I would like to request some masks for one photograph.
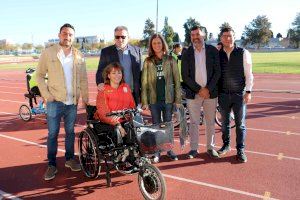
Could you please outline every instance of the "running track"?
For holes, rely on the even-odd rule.
[[[248,133],[246,143],[248,162],[244,164],[240,164],[235,161],[235,150],[218,160],[212,160],[205,153],[205,142],[204,127],[200,127],[200,154],[198,158],[190,160],[184,155],[190,150],[187,146],[182,152],[179,147],[178,138],[176,140],[175,152],[179,155],[179,161],[170,162],[168,158],[162,157],[161,162],[157,165],[163,173],[167,183],[167,199],[211,200],[222,199],[238,200],[257,199],[278,199],[291,200],[300,199],[300,127],[299,123],[300,115],[300,76],[294,75],[255,75],[255,90],[252,103],[248,107],[248,114],[247,121]],[[32,121],[25,123],[17,116],[19,106],[26,101],[22,95],[26,92],[25,75],[23,71],[2,71],[0,75],[0,199],[127,199],[142,199],[137,183],[137,176],[125,176],[114,172],[112,180],[114,186],[107,189],[103,172],[99,179],[93,180],[87,179],[82,172],[71,172],[64,167],[64,133],[62,128],[59,140],[58,165],[58,173],[55,179],[49,182],[44,182],[43,177],[46,167],[46,145],[47,129],[44,117],[35,117]],[[95,103],[96,91],[93,71],[89,75],[89,87],[91,103]],[[84,112],[80,108],[76,129],[77,133],[84,128],[85,120]],[[216,144],[218,149],[221,145],[221,138],[220,129],[216,126]],[[234,149],[235,144],[233,140],[232,145]],[[233,139],[235,135],[233,131]]]

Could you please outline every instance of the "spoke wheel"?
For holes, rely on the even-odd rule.
[[[166,184],[164,179],[161,173],[158,168],[148,163],[141,167],[138,177],[138,181],[140,190],[143,196],[146,200],[164,200],[166,197]]]
[[[93,131],[89,128],[84,129],[79,135],[78,146],[79,144],[79,159],[81,167],[87,177],[92,178],[97,178],[99,174],[101,168],[100,163],[100,154],[98,146],[98,143]]]
[[[222,127],[222,120],[223,122],[221,114],[220,109],[218,106],[216,112],[216,117],[215,122],[216,122],[218,126]],[[233,112],[231,110],[230,115],[230,128],[233,128],[237,125],[235,125],[235,120]]]
[[[19,116],[20,116],[22,120],[26,121],[26,122],[31,120],[32,116],[31,110],[28,106],[24,104],[25,105],[21,105],[19,109]]]

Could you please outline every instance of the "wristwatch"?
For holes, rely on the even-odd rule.
[[[252,92],[250,91],[246,91],[246,93],[250,94]]]

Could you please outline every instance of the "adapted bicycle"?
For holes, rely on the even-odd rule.
[[[26,121],[26,122],[31,120],[33,115],[46,115],[46,110],[43,105],[43,102],[40,98],[40,101],[38,103],[36,99],[41,97],[38,91],[38,94],[30,89],[29,82],[31,78],[33,72],[35,72],[35,69],[31,68],[28,68],[26,71],[27,92],[27,93],[24,94],[24,97],[28,100],[28,104],[22,104],[19,109],[19,115],[22,120]]]
[[[111,170],[115,169],[122,174],[138,174],[138,180],[139,188],[144,198],[148,200],[158,200],[166,198],[166,183],[161,173],[158,168],[151,164],[150,159],[145,155],[152,154],[158,150],[167,150],[171,147],[169,138],[166,130],[160,129],[150,126],[145,126],[141,120],[137,120],[137,116],[139,116],[139,110],[135,109],[128,109],[109,113],[108,116],[117,116],[122,117],[125,121],[123,125],[126,132],[126,139],[116,130],[106,129],[110,125],[104,124],[97,120],[94,120],[93,115],[96,110],[96,106],[87,106],[87,127],[79,135],[78,145],[79,147],[79,158],[81,166],[85,175],[90,178],[97,178],[103,166],[105,170],[106,183],[108,187],[112,186],[111,181]]]

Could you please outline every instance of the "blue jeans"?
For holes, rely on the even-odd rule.
[[[222,136],[223,144],[226,145],[230,145],[230,114],[231,110],[233,111],[235,119],[236,129],[236,148],[237,150],[241,150],[245,148],[246,127],[245,123],[246,113],[246,104],[244,103],[243,96],[243,92],[239,92],[241,93],[220,93],[218,97],[218,101],[220,108],[222,119],[223,120],[222,125]]]
[[[163,114],[163,122],[171,122],[172,118],[173,108],[173,104],[171,103],[157,102],[157,103],[149,105],[151,113],[152,121],[153,124],[156,125],[161,123],[162,122],[161,118],[161,114]]]
[[[48,129],[47,150],[48,164],[56,167],[56,159],[58,144],[57,138],[59,133],[60,127],[61,118],[63,117],[64,121],[64,127],[66,136],[65,137],[65,151],[66,149],[65,156],[66,160],[74,159],[74,146],[75,136],[74,129],[77,113],[77,105],[67,105],[61,102],[56,101],[52,102],[47,102],[47,117]]]

